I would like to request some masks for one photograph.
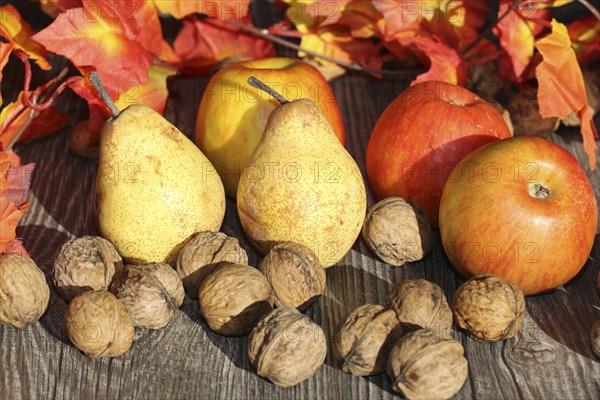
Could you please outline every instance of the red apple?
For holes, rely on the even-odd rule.
[[[427,81],[412,86],[400,94],[386,109],[380,117],[373,131],[367,148],[366,159],[366,168],[370,185],[377,197],[382,198],[395,196],[411,200],[421,206],[434,228],[438,225],[439,200],[448,175],[461,159],[475,149],[487,143],[512,136],[503,119],[493,106],[466,89],[445,82]]]
[[[267,59],[243,61],[231,64],[218,71],[211,79],[205,91],[199,107],[196,124],[196,143],[217,170],[223,182],[227,196],[235,200],[241,170],[250,158],[260,139],[271,111],[279,105],[277,101],[263,92],[250,86],[247,81],[250,76],[254,76],[291,101],[300,98],[309,98],[315,102],[327,119],[341,143],[345,145],[345,133],[342,118],[334,95],[328,83],[320,72],[313,66],[298,59],[286,58],[265,58]]]
[[[454,169],[447,182],[441,199],[439,219],[441,239],[447,255],[453,265],[463,276],[468,277],[487,271],[521,287],[525,294],[529,295],[553,289],[566,283],[576,275],[587,261],[595,239],[598,211],[593,190],[588,178],[576,159],[560,146],[545,139],[534,137],[515,137],[486,145],[467,156]]]

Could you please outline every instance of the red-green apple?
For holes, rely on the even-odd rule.
[[[576,159],[560,146],[545,139],[534,137],[517,137],[491,143],[476,150],[463,159],[452,172],[444,188],[440,206],[439,223],[442,242],[447,255],[454,267],[466,278],[487,271],[521,287],[526,295],[547,291],[563,285],[575,276],[586,262],[593,246],[597,225],[598,211],[592,187],[585,173]]]
[[[370,185],[377,198],[400,197],[413,201],[421,207],[434,227],[438,225],[439,200],[448,175],[463,157],[484,144],[512,136],[502,117],[493,106],[466,89],[449,83],[433,81],[426,81],[412,86],[401,93],[385,110],[377,121],[368,144],[366,156],[366,168]]]
[[[274,98],[248,84],[248,77],[254,76],[281,94],[290,101],[302,98],[308,98],[315,102],[327,119],[335,134],[344,146],[345,134],[342,118],[334,95],[328,83],[320,72],[313,66],[298,59],[280,57],[244,61],[231,64],[218,71],[211,79],[205,91],[199,107],[196,124],[196,143],[202,151],[212,163],[221,177],[228,197],[235,199],[241,171],[260,141],[269,115],[279,104]]]

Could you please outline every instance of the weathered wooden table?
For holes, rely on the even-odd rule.
[[[56,294],[50,277],[55,255],[68,238],[97,234],[93,212],[93,190],[97,164],[80,160],[68,151],[68,126],[60,134],[16,147],[25,162],[36,162],[30,194],[30,209],[21,222],[18,232],[35,261],[45,272],[52,291],[48,310],[38,323],[21,330],[0,326],[0,398],[214,398],[229,399],[252,398],[334,398],[387,399],[396,397],[385,374],[361,379],[345,374],[336,367],[330,346],[325,364],[314,377],[292,388],[280,389],[257,376],[246,355],[246,338],[226,338],[210,331],[198,312],[198,304],[188,298],[172,323],[163,330],[138,329],[133,347],[123,357],[90,360],[70,344],[62,320],[67,305]],[[456,398],[600,398],[600,359],[594,356],[589,340],[591,326],[600,316],[600,294],[597,289],[597,275],[600,268],[600,245],[597,237],[590,259],[577,277],[563,287],[550,293],[527,298],[527,314],[522,332],[516,338],[496,343],[477,342],[456,329],[453,334],[464,346],[469,365],[469,376]],[[306,314],[322,326],[330,341],[338,321],[353,308],[366,303],[383,304],[390,287],[401,279],[422,277],[440,285],[449,299],[463,280],[447,262],[437,231],[431,254],[422,261],[398,268],[377,261],[360,237],[349,253],[336,265],[327,270],[328,287],[326,293]],[[347,148],[357,161],[365,177],[365,151],[371,130],[382,111],[409,82],[377,80],[366,76],[351,74],[331,83],[343,114],[347,135]],[[165,116],[191,138],[198,104],[207,82],[207,77],[174,79],[170,85],[171,93]],[[600,169],[589,172],[578,130],[563,128],[550,139],[565,147],[583,162],[600,204]],[[248,252],[251,265],[257,266],[261,258],[245,237],[236,213],[235,203],[229,200],[222,232],[237,237]],[[85,114],[85,106],[72,94],[61,99],[62,108],[79,118]],[[369,205],[375,201],[372,192],[368,191]]]

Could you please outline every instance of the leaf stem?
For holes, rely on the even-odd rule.
[[[309,55],[318,58],[331,62],[348,69],[377,75],[402,76],[413,76],[424,71],[422,70],[393,70],[377,69],[368,67],[364,67],[357,64],[349,63],[302,47],[294,43],[271,34],[265,29],[259,29],[228,18],[225,22],[253,34],[266,39],[270,41]]]
[[[29,115],[24,123],[20,128],[15,135],[8,144],[4,150],[4,151],[9,152],[26,130],[35,118],[39,112],[33,108],[30,108],[30,112]],[[35,103],[37,100],[37,94],[33,94],[33,102]]]
[[[255,77],[251,75],[248,80],[248,84],[265,92],[274,97],[281,105],[285,104],[290,102],[286,98],[264,83]]]
[[[89,79],[94,86],[103,101],[109,109],[113,117],[114,118],[118,117],[120,113],[119,109],[116,106],[107,91],[104,87],[98,74],[93,70],[89,75]]]

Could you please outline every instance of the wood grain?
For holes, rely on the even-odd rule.
[[[364,378],[350,376],[337,369],[330,345],[325,364],[314,377],[292,388],[280,389],[257,376],[246,357],[246,338],[226,338],[211,332],[198,313],[198,304],[188,298],[172,323],[161,331],[138,329],[132,349],[119,358],[90,360],[69,343],[63,325],[64,303],[57,295],[49,275],[58,249],[68,238],[97,233],[92,210],[96,164],[80,160],[67,151],[68,133],[68,127],[57,135],[16,147],[24,162],[36,162],[31,191],[31,208],[17,231],[34,259],[45,272],[52,291],[49,309],[39,322],[20,330],[0,325],[0,398],[200,398],[231,399],[248,398],[281,399],[328,398],[392,399],[396,397],[385,374]],[[469,378],[455,398],[476,399],[507,398],[600,398],[600,360],[593,355],[588,335],[594,320],[600,318],[600,297],[596,285],[600,261],[600,245],[597,237],[590,259],[580,274],[565,286],[550,293],[527,298],[527,315],[523,331],[516,338],[496,343],[477,342],[456,329],[452,335],[464,345],[469,365]],[[390,287],[401,279],[423,277],[441,286],[449,299],[462,280],[448,263],[436,231],[433,250],[425,260],[399,268],[390,266],[375,259],[361,238],[337,265],[327,270],[328,286],[325,295],[306,313],[317,323],[321,325],[330,341],[337,324],[348,311],[365,303],[383,304]],[[347,132],[347,147],[365,174],[365,150],[371,130],[386,105],[407,85],[407,81],[382,81],[351,73],[332,84],[342,111]],[[190,137],[193,132],[196,110],[208,78],[178,78],[170,83],[171,94],[166,116]],[[232,201],[228,200],[223,232],[238,237],[249,255],[250,264],[256,266],[261,259],[243,233]],[[565,147],[586,165],[578,130],[563,129],[551,138]],[[85,114],[85,109],[75,96],[65,96],[61,105],[78,118]],[[586,171],[600,200],[600,171]],[[369,204],[375,199],[369,190]]]

